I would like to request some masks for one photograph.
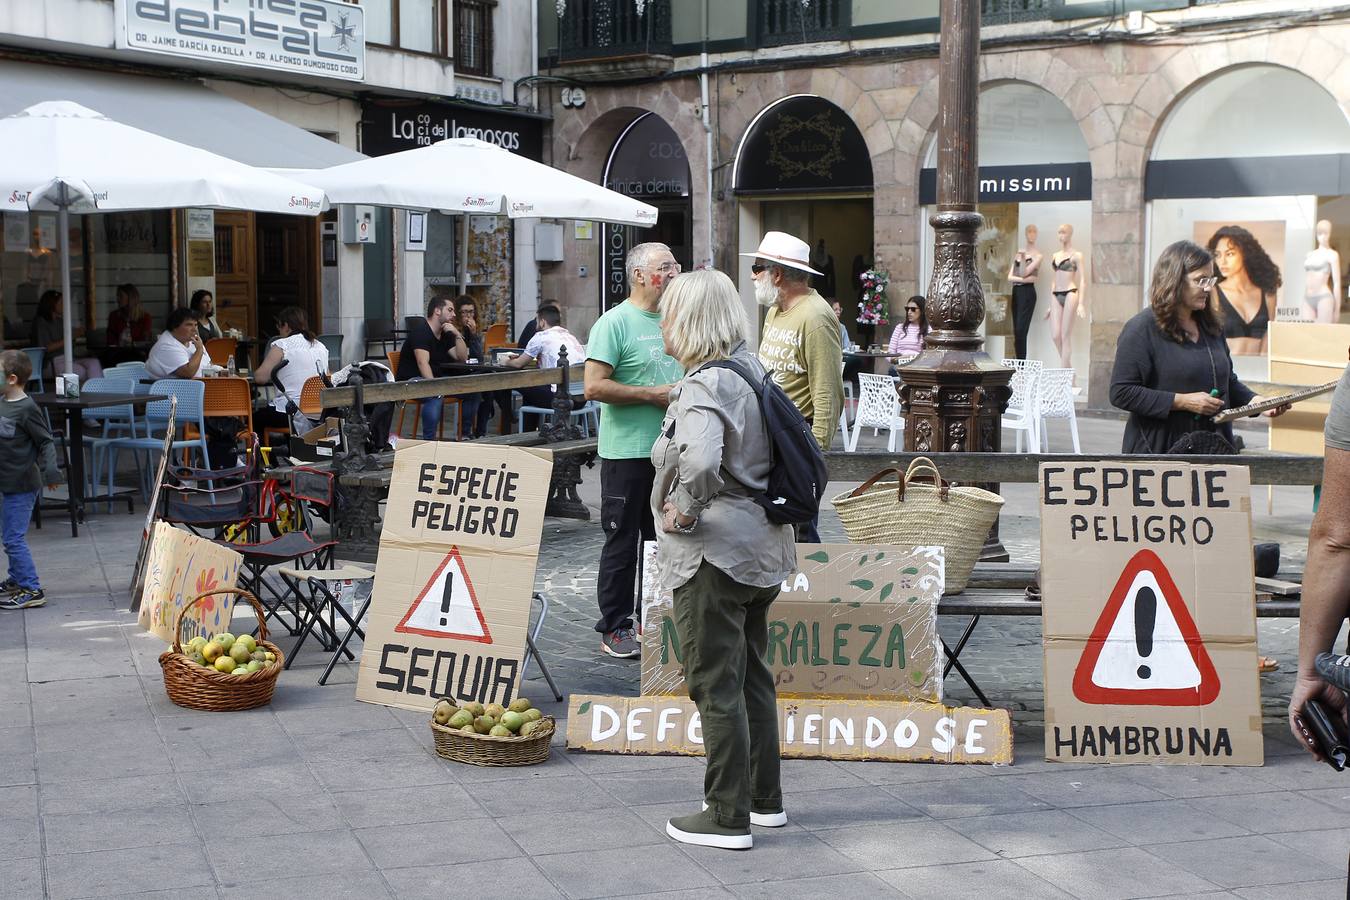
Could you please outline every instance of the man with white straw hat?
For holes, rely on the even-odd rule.
[[[838,322],[829,304],[810,286],[810,276],[823,274],[809,265],[810,249],[806,242],[783,232],[771,231],[765,234],[756,252],[740,254],[754,258],[752,269],[757,302],[768,308],[759,349],[760,361],[806,418],[821,449],[828,450],[843,404],[841,335]],[[813,544],[819,541],[814,520],[800,529],[799,540]]]

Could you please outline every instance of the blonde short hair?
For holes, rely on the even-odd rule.
[[[677,360],[688,369],[711,360],[728,358],[732,348],[744,340],[748,331],[744,311],[734,284],[725,273],[709,269],[684,273],[671,280],[661,299],[661,311],[669,343]]]

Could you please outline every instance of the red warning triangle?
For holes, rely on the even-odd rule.
[[[1073,692],[1080,701],[1093,704],[1176,706],[1202,706],[1215,701],[1221,688],[1218,675],[1191,616],[1169,572],[1155,552],[1145,549],[1135,554],[1123,570],[1091,634],[1074,674]]]
[[[457,547],[452,547],[410,606],[394,631],[433,637],[492,643],[490,632],[476,597],[475,591]]]

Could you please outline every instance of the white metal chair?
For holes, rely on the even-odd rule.
[[[1027,435],[1028,449],[1039,449],[1040,445],[1038,433],[1038,391],[1043,362],[1039,360],[1005,359],[1000,362],[1014,371],[1010,384],[1012,395],[1002,421],[1002,427],[1016,431],[1016,452],[1023,453],[1023,433]]]
[[[875,435],[880,428],[889,428],[888,452],[895,452],[898,435],[903,435],[904,425],[894,380],[888,376],[859,373],[860,396],[852,433],[845,450],[855,452],[862,427],[872,427]]]
[[[1049,453],[1048,431],[1046,423],[1048,419],[1068,419],[1074,454],[1081,453],[1079,437],[1076,422],[1073,387],[1074,370],[1070,368],[1047,368],[1042,371],[1038,380],[1037,429],[1043,449]]]

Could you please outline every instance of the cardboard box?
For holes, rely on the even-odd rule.
[[[1040,467],[1046,759],[1083,762],[1261,765],[1263,761],[1248,470],[1241,466],[1197,466],[1180,463],[1042,463]]]
[[[769,609],[768,659],[780,697],[851,698],[940,702],[942,697],[942,654],[936,626],[937,606],[943,590],[943,551],[941,547],[910,548],[883,546],[797,544],[798,566],[782,583],[782,592]],[[688,695],[682,667],[683,650],[674,617],[672,596],[659,587],[655,542],[644,546],[642,689],[643,695]]]
[[[312,462],[331,459],[344,445],[340,419],[330,416],[322,423],[302,435],[291,437],[289,443],[289,455],[294,462]]]
[[[506,704],[517,697],[545,507],[552,468],[552,454],[549,450],[508,448],[452,442],[420,442],[397,449],[382,532],[367,631],[358,672],[356,699],[417,710],[430,710],[438,698]]]
[[[1009,711],[946,707],[930,703],[778,698],[781,757],[912,762],[1011,764],[1014,756]],[[638,755],[704,755],[700,715],[689,697],[622,697],[575,695],[570,696],[566,741],[569,750]]]
[[[138,622],[141,627],[167,642],[173,642],[175,625],[182,609],[203,593],[235,587],[243,558],[241,554],[222,545],[160,521],[155,523],[150,540],[144,590],[139,601]],[[184,619],[180,640],[186,641],[197,635],[210,636],[230,629],[235,595],[219,595],[197,605]]]

